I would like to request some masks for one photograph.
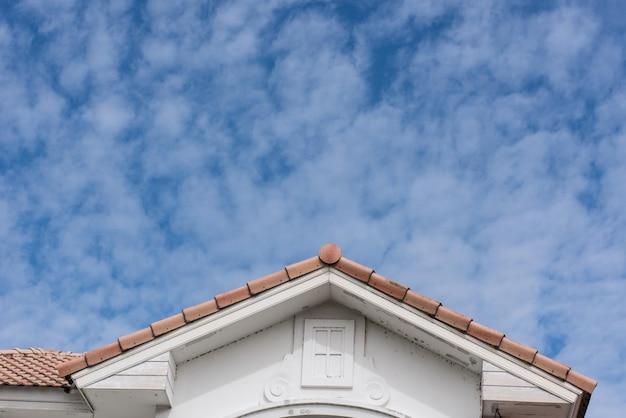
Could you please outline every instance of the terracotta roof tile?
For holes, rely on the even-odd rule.
[[[83,354],[75,358],[68,360],[57,366],[58,374],[60,376],[68,376],[76,372],[84,369],[88,367],[86,360],[85,354]]]
[[[399,300],[403,300],[408,290],[407,286],[401,284],[391,280],[376,273],[372,273],[370,277],[369,284],[373,287]]]
[[[114,357],[122,353],[122,349],[117,341],[116,342],[85,353],[86,362],[90,366],[97,364]]]
[[[374,270],[368,267],[362,265],[346,258],[342,257],[333,267],[346,274],[356,278],[366,283],[370,280],[370,277],[374,271]]]
[[[246,285],[221,294],[214,297],[219,309],[226,307],[246,299],[250,297],[248,286]]]
[[[501,350],[528,363],[532,363],[538,351],[533,348],[510,339],[504,336],[499,346],[500,350]]]
[[[290,279],[293,279],[301,276],[316,270],[325,266],[318,256],[289,265],[285,268]]]
[[[555,376],[565,380],[571,368],[571,367],[557,361],[539,353],[538,353],[533,360],[532,364],[541,369]]]
[[[118,341],[121,348],[124,351],[149,341],[154,338],[151,326],[124,336],[118,338]]]
[[[467,333],[493,346],[498,347],[504,337],[504,334],[498,331],[492,329],[476,322],[472,320],[468,327]]]
[[[292,264],[279,271],[248,282],[246,285],[221,294],[206,302],[184,309],[181,313],[154,323],[150,327],[119,338],[118,342],[91,351],[83,355],[68,354],[65,360],[54,363],[60,376],[68,376],[87,367],[99,363],[175,329],[256,295],[264,291],[328,265],[358,280],[366,283],[374,288],[455,328],[508,354],[537,367],[584,390],[590,394],[596,386],[597,382],[574,371],[564,364],[537,353],[535,349],[509,339],[502,333],[475,322],[471,318],[445,307],[439,302],[410,290],[408,287],[375,273],[373,269],[342,257],[341,249],[333,244],[326,244],[320,250],[318,256]],[[15,373],[15,369],[3,370],[0,362],[0,379],[13,382],[26,381],[20,377],[12,377]],[[0,350],[0,357],[4,355]]]
[[[269,289],[289,280],[289,277],[286,270],[280,270],[280,271],[273,273],[251,281],[247,283],[250,293],[253,295],[260,293],[265,290]]]
[[[57,366],[65,363],[79,361],[83,358],[82,354],[49,350],[37,349],[13,349],[13,350],[0,350],[0,385],[15,386],[34,386],[57,387],[69,388],[69,384],[64,378],[57,373]],[[87,366],[81,364],[81,369]]]
[[[435,316],[438,309],[442,303],[435,300],[417,293],[409,289],[405,295],[404,302],[432,316]]]
[[[322,246],[319,252],[319,257],[322,262],[326,264],[331,265],[336,263],[342,258],[342,253],[340,247],[335,244],[329,243]]]
[[[596,386],[598,382],[595,380],[587,377],[571,369],[567,374],[566,381],[577,387],[582,389],[588,393],[592,393]]]
[[[215,299],[210,300],[191,307],[184,309],[183,312],[186,322],[191,322],[209,315],[217,311],[218,309]]]
[[[186,323],[183,313],[180,313],[150,324],[150,327],[154,336],[157,337],[168,332],[181,327],[185,325]]]
[[[444,306],[440,306],[436,313],[435,318],[449,325],[462,331],[467,331],[469,325],[472,319],[464,315],[450,309]]]

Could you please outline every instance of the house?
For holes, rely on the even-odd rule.
[[[131,334],[122,336],[112,344],[81,354],[33,350],[8,350],[0,352],[0,417],[134,417],[138,418],[249,417],[397,417],[512,418],[516,417],[583,418],[597,382],[548,357],[437,302],[379,274],[372,269],[343,257],[338,246],[326,243],[317,255],[250,282]]]

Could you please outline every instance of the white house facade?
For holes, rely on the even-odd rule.
[[[399,417],[427,418],[530,417],[571,418],[583,417],[596,382],[547,357],[434,301],[378,274],[371,269],[343,257],[337,245],[327,243],[316,257],[299,262],[167,318],[101,348],[57,362],[58,375],[67,379],[65,389],[44,400],[41,386],[0,385],[0,417],[135,417],[140,418],[251,417],[349,417],[354,418]]]

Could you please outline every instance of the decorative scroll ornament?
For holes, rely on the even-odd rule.
[[[380,406],[385,405],[388,401],[390,396],[385,383],[382,379],[376,377],[372,377],[365,385],[365,391],[369,402],[375,405]]]
[[[264,394],[267,400],[271,402],[275,402],[284,400],[288,398],[290,391],[290,387],[291,385],[288,379],[283,376],[279,376],[271,380],[265,387]]]

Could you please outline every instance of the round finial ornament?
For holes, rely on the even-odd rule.
[[[333,264],[339,261],[342,255],[340,247],[333,243],[329,243],[322,246],[319,252],[319,256],[320,260],[326,264]]]

